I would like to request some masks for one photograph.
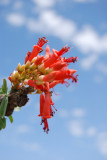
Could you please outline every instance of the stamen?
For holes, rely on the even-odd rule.
[[[43,37],[41,39],[40,37],[37,44],[40,48],[41,47],[46,43],[49,41],[45,39],[47,38]]]

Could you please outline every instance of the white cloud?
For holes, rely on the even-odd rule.
[[[90,26],[84,26],[82,30],[76,33],[75,37],[74,38],[74,44],[79,48],[81,52],[86,53],[98,53],[96,54],[100,53],[107,52],[107,34],[106,34],[102,36],[101,36]]]
[[[0,0],[0,5],[8,5],[11,1],[12,0]]]
[[[92,2],[96,2],[96,0],[73,0],[74,2],[83,3]]]
[[[91,136],[89,137],[96,135],[96,128],[94,127],[89,127],[86,131],[87,136]]]
[[[41,12],[39,16],[39,19],[37,20],[33,19],[33,18],[28,20],[28,21],[27,25],[30,30],[34,32],[39,32],[44,33],[58,37],[63,40],[67,40],[72,38],[70,37],[73,36],[76,31],[76,26],[74,22],[67,20],[61,16],[57,15],[54,11],[50,10],[46,10],[42,12]]]
[[[29,19],[27,22],[27,28],[34,32],[38,32],[47,34],[55,36],[59,38],[63,41],[70,41],[76,45],[81,52],[86,54],[90,53],[94,53],[94,56],[90,56],[90,62],[96,61],[97,57],[95,57],[95,55],[97,56],[107,51],[107,34],[101,36],[90,26],[84,26],[82,30],[78,31],[77,29],[77,25],[72,20],[68,20],[63,17],[58,15],[55,11],[50,10],[46,10],[42,12],[39,15],[38,19]],[[89,66],[91,65],[90,63]]]
[[[16,13],[12,13],[7,16],[7,21],[12,24],[18,26],[24,25],[25,24],[29,30],[33,32],[37,32],[51,35],[55,36],[59,38],[63,41],[70,41],[76,45],[79,49],[81,52],[86,54],[88,53],[101,54],[107,51],[107,34],[101,36],[90,26],[84,26],[82,30],[78,31],[77,26],[72,20],[69,20],[59,15],[53,10],[44,10],[39,13],[39,17],[35,19],[33,18],[27,18],[27,21],[23,15]],[[95,62],[95,55],[94,58],[92,56],[91,59],[94,59]]]
[[[13,5],[13,9],[17,10],[15,9],[21,9],[23,6],[23,2],[21,1],[16,1]]]
[[[77,26],[75,22],[71,20],[69,20],[59,15],[53,10],[47,10],[43,9],[45,10],[41,10],[41,12],[38,12],[38,18],[26,18],[22,15],[17,13],[12,13],[8,15],[7,16],[7,21],[12,25],[16,26],[20,26],[24,25],[31,31],[37,33],[46,34],[51,35],[57,37],[63,41],[67,41],[65,42],[71,41],[71,43],[75,45],[80,51],[82,53],[86,54],[86,57],[80,61],[80,64],[82,68],[88,70],[93,66],[99,62],[97,61],[100,55],[106,53],[107,51],[107,33],[106,33],[103,35],[98,35],[100,34],[91,27],[92,26],[87,25],[83,26],[81,30],[78,30]],[[35,3],[39,3],[42,5],[42,1],[43,0],[35,0]],[[46,3],[45,6],[48,2],[49,1],[47,0],[45,1],[43,1],[43,3]],[[48,3],[52,3],[53,5],[53,1],[51,1]],[[104,66],[100,66],[103,68],[104,68]],[[52,5],[50,4],[49,4],[50,6]]]
[[[71,36],[73,36],[76,30],[76,26],[75,23],[66,19],[61,16],[60,16],[53,11],[46,11],[45,13],[44,11],[41,15],[41,19],[43,23],[44,21],[44,25],[46,25],[47,30],[50,34],[54,34],[53,35],[58,37],[62,39],[62,40],[66,40],[71,38]]]
[[[17,26],[21,26],[25,24],[25,20],[26,21],[24,16],[20,14],[16,13],[10,13],[12,14],[8,14],[6,18],[8,22],[12,25]]]
[[[98,56],[96,54],[92,54],[88,56],[87,57],[82,59],[80,62],[81,67],[85,70],[89,70],[97,61],[98,60]]]
[[[99,62],[97,65],[97,69],[104,74],[107,75],[107,64],[102,63],[104,62]]]
[[[23,124],[20,125],[16,127],[16,132],[21,134],[25,133],[23,134],[31,132],[31,128],[27,125]]]
[[[72,120],[74,121],[70,121],[67,126],[70,134],[77,137],[81,137],[84,133],[83,126],[81,122],[76,120]]]
[[[86,111],[82,109],[78,108],[75,108],[75,109],[71,111],[72,116],[77,117],[82,117],[86,115]]]
[[[49,7],[53,7],[55,3],[55,0],[33,0],[34,3],[40,7],[44,8]]]
[[[99,134],[98,139],[98,143],[97,141],[98,148],[101,154],[107,157],[107,132],[103,132]]]

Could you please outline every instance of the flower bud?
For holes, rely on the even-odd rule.
[[[38,77],[37,80],[38,81],[43,81],[43,78],[46,76],[42,75]]]
[[[29,62],[31,61],[27,61],[25,65],[25,69],[28,69],[31,63]]]
[[[36,76],[37,74],[37,70],[35,70],[31,73]]]
[[[25,76],[25,72],[24,70],[21,74],[21,77],[24,77]]]
[[[21,67],[21,66],[20,62],[17,67],[17,71],[20,71]]]
[[[37,59],[37,57],[34,57],[31,62],[31,63],[35,63],[35,62]]]
[[[51,68],[46,68],[46,74],[48,74],[54,70]]]
[[[20,69],[21,72],[25,70],[25,65],[22,65]]]
[[[26,79],[22,82],[26,85],[28,85],[28,79]]]
[[[45,70],[44,64],[41,64],[38,68],[39,71],[42,72]]]
[[[36,67],[37,66],[33,63],[34,64],[30,65],[29,69],[30,67],[30,70],[34,70]]]
[[[37,86],[38,85],[42,85],[44,82],[40,80],[41,81],[36,81]]]
[[[14,74],[14,77],[17,79],[19,79],[20,76],[18,71],[17,70]]]
[[[12,74],[11,78],[11,82],[14,82],[16,80],[14,74]]]
[[[43,92],[41,90],[37,90],[36,93],[37,94],[41,94]]]

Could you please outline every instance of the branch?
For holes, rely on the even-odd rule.
[[[26,104],[29,100],[28,96],[26,96],[30,93],[35,91],[36,90],[32,87],[31,86],[27,87],[22,86],[19,90],[11,90],[11,91],[8,95],[8,103],[5,116],[10,116],[13,112],[15,107],[19,106],[20,107],[25,106],[23,105],[27,105]],[[0,95],[0,105],[4,97],[4,95]]]

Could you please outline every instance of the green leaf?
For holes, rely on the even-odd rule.
[[[0,88],[0,94],[3,94],[2,88]]]
[[[0,130],[6,128],[6,118],[5,117],[3,118],[0,117]]]
[[[14,111],[20,111],[21,109],[22,108],[18,106],[14,108]]]
[[[13,118],[10,114],[9,119],[11,123],[13,122]]]
[[[7,88],[7,83],[6,79],[3,79],[3,81],[2,90],[4,94],[7,94],[8,86]]]
[[[3,118],[5,115],[8,102],[8,98],[9,97],[5,96],[2,101],[0,107],[0,116]]]

